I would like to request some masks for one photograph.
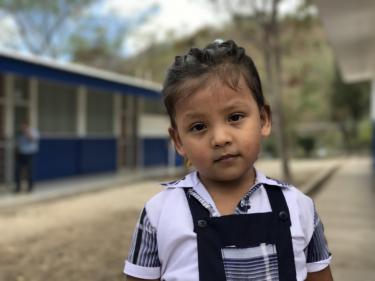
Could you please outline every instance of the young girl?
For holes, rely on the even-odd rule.
[[[136,228],[124,272],[129,280],[144,280],[219,281],[223,280],[290,281],[332,281],[329,265],[331,258],[323,232],[323,226],[315,210],[312,200],[292,186],[269,178],[253,167],[260,152],[262,139],[270,135],[271,127],[270,108],[265,102],[258,72],[251,58],[245,54],[245,50],[231,41],[212,43],[203,49],[193,48],[185,55],[176,57],[167,74],[163,89],[164,101],[171,123],[169,132],[178,153],[190,162],[196,170],[177,181],[165,184],[166,188],[146,203]]]

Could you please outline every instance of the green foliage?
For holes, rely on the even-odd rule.
[[[95,67],[109,69],[115,72],[121,59],[120,55],[124,37],[127,31],[126,26],[120,26],[116,31],[114,36],[110,36],[111,33],[105,24],[90,24],[90,20],[82,23],[79,27],[77,32],[72,35],[70,44],[69,45],[69,52],[72,60],[83,64]]]
[[[304,152],[304,156],[309,157],[310,157],[312,153],[315,148],[316,143],[316,139],[314,137],[310,136],[300,136],[298,139],[298,143],[302,148]]]
[[[336,68],[335,77],[332,84],[332,93],[331,97],[332,117],[335,121],[339,122],[352,121],[357,122],[364,116],[368,113],[369,95],[370,87],[369,83],[365,82],[352,84],[347,84],[343,82],[339,72]]]
[[[332,83],[332,93],[330,97],[331,115],[332,120],[337,123],[342,136],[344,147],[348,153],[361,148],[361,145],[369,143],[368,138],[366,141],[366,133],[362,132],[360,134],[360,124],[363,119],[368,119],[369,103],[370,84],[367,82],[352,84],[345,84],[342,79],[338,70],[336,70],[334,79]],[[368,130],[368,135],[372,131]]]
[[[279,156],[278,152],[277,151],[277,146],[276,141],[274,137],[270,137],[270,138],[264,140],[262,144],[262,156],[265,158],[275,158]]]
[[[55,57],[62,53],[67,46],[67,42],[72,32],[72,23],[78,20],[86,7],[101,0],[64,0],[52,1],[6,0],[0,0],[0,11],[4,14],[11,16],[17,25],[18,30],[18,34],[23,43],[22,47],[27,49],[34,54],[50,56]]]
[[[358,129],[357,147],[361,149],[370,150],[370,149],[372,142],[372,126],[371,122],[369,118],[363,118],[358,125],[359,131]]]

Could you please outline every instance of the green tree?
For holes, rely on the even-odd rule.
[[[113,14],[97,16],[95,15],[89,15],[78,24],[75,31],[71,37],[71,41],[69,47],[69,51],[72,60],[92,66],[109,69],[117,71],[121,71],[121,66],[124,62],[124,46],[128,34],[139,25],[147,21],[154,12],[158,10],[158,5],[154,5],[144,6],[142,10],[135,14],[127,17],[117,16]]]
[[[11,16],[16,24],[19,37],[23,43],[23,47],[33,54],[54,57],[62,54],[67,42],[72,34],[73,29],[73,23],[79,20],[87,7],[102,0],[61,0],[53,1],[41,0],[37,1],[21,0],[0,0],[0,14]]]
[[[302,148],[304,152],[304,156],[309,157],[311,157],[311,155],[314,150],[316,143],[315,143],[316,141],[314,137],[310,136],[300,136],[298,139],[298,143]]]
[[[341,133],[344,147],[349,154],[356,148],[356,143],[358,142],[360,121],[368,114],[369,108],[369,100],[370,86],[368,82],[349,84],[344,83],[337,68],[332,84],[332,92],[330,100],[331,112],[332,120],[336,122]]]
[[[96,25],[86,25],[85,27],[81,27],[79,32],[75,33],[72,37],[69,47],[69,52],[71,56],[71,60],[76,62],[95,67],[116,70],[118,65],[122,63],[121,52],[126,31],[126,27],[119,27],[112,36],[107,26],[100,24]]]

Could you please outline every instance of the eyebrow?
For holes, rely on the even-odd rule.
[[[229,101],[227,105],[223,108],[223,112],[231,111],[236,110],[244,110],[248,108],[248,105],[243,103],[242,101],[235,101],[233,102]]]
[[[224,110],[228,110],[229,111],[235,109],[237,109],[239,107],[245,107],[247,106],[243,104],[245,103],[239,102],[234,102],[231,104],[229,103],[224,109]]]
[[[189,112],[183,115],[184,119],[186,118],[187,119],[191,119],[202,118],[206,115],[204,113],[196,112]]]
[[[223,111],[229,111],[234,110],[238,108],[249,107],[243,103],[244,102],[238,101],[233,102],[229,101],[227,105],[223,108]],[[187,112],[184,116],[184,117],[189,118],[203,117],[204,116],[206,111],[202,112]]]

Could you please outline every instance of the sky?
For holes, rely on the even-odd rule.
[[[207,26],[214,28],[218,28],[231,20],[227,12],[214,10],[209,4],[209,1],[203,0],[145,0],[141,1],[133,0],[124,1],[120,0],[109,0],[107,3],[107,8],[110,12],[112,10],[121,15],[128,15],[144,9],[145,4],[159,6],[154,15],[150,16],[149,20],[132,31],[127,38],[125,45],[127,52],[132,53],[141,50],[151,43],[160,42],[174,38],[180,38],[191,34]]]
[[[129,15],[141,11],[147,5],[157,5],[159,8],[155,14],[145,23],[134,30],[128,38],[125,44],[125,48],[127,53],[131,54],[141,50],[146,47],[151,43],[169,40],[171,36],[175,38],[180,38],[192,34],[200,29],[204,27],[219,28],[224,25],[230,20],[230,16],[227,10],[223,9],[214,9],[209,0],[129,0],[125,1],[121,0],[107,0],[106,12],[114,11],[120,15]],[[300,4],[301,0],[285,0],[281,2],[280,9],[281,13],[287,13],[294,10]],[[249,0],[252,1],[265,1],[263,0]]]
[[[210,0],[106,0],[100,5],[94,7],[90,10],[99,16],[107,17],[112,15],[121,18],[130,18],[140,13],[144,12],[146,7],[153,7],[152,12],[145,23],[135,26],[129,34],[124,38],[123,51],[124,55],[131,55],[145,48],[150,44],[183,37],[191,34],[205,27],[219,28],[227,23],[230,19],[230,15],[226,9],[216,9],[210,4]],[[19,44],[19,40],[15,36],[15,25],[11,18],[7,17],[0,17],[0,48],[8,47],[10,49]],[[282,13],[286,13],[294,9],[299,4],[301,0],[283,0],[280,8]],[[265,0],[248,0],[264,4]]]

